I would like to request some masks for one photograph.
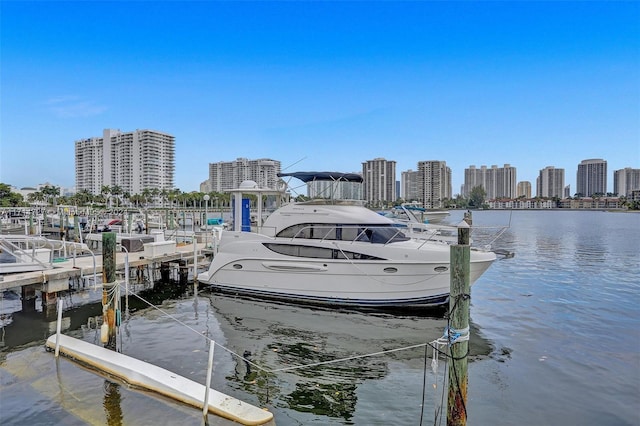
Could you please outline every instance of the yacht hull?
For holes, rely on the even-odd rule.
[[[291,239],[285,241],[247,233],[227,234],[212,262],[208,271],[198,276],[198,282],[211,285],[223,292],[300,303],[339,306],[379,308],[415,308],[441,305],[447,303],[450,286],[450,249],[449,245],[411,241],[383,246],[365,243]],[[308,251],[317,249],[316,256],[331,250],[333,255],[345,253],[358,253],[370,259],[294,257],[277,253],[272,250],[276,245],[286,245],[288,249],[302,247]],[[495,259],[494,253],[471,251],[470,282],[476,281]]]

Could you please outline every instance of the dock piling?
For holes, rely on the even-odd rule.
[[[103,295],[102,299],[103,305],[103,321],[107,322],[108,329],[107,340],[104,347],[114,350],[116,349],[116,323],[115,319],[117,304],[117,298],[114,293],[117,287],[116,276],[116,235],[112,232],[102,232],[103,254]]]
[[[63,304],[63,300],[59,298],[58,303],[57,321],[56,326],[56,336],[55,355],[56,359],[59,355],[60,338],[61,330],[62,318]]]
[[[449,314],[449,327],[447,331],[449,342],[451,366],[449,370],[448,381],[449,379],[447,422],[447,426],[466,426],[467,415],[466,404],[467,399],[468,369],[470,290],[470,247],[469,243],[471,214],[465,214],[465,220],[458,225],[458,244],[450,247],[451,267]]]
[[[206,380],[205,387],[205,392],[203,406],[203,415],[205,418],[205,422],[206,422],[208,411],[209,406],[208,402],[209,398],[209,392],[211,380],[213,366],[213,362],[215,343],[213,340],[210,340],[210,347],[208,355],[208,364]]]

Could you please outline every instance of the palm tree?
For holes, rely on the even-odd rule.
[[[135,194],[129,198],[130,201],[135,204],[136,207],[140,207],[141,203],[144,207],[146,204],[146,200],[147,200],[145,196],[140,194]]]
[[[41,190],[42,192],[45,196],[47,200],[48,203],[50,199],[54,199],[52,203],[54,207],[57,205],[57,198],[60,194],[60,190],[59,187],[52,186],[48,185],[45,185]]]
[[[105,185],[101,187],[101,189],[100,194],[104,197],[105,201],[105,204],[110,204],[110,195],[112,190],[110,186],[106,185]]]
[[[93,194],[92,194],[86,189],[82,189],[75,194],[75,200],[76,198],[78,204],[83,206],[88,204],[92,202],[94,198]]]
[[[45,201],[46,199],[45,195],[40,191],[35,191],[37,192],[30,193],[27,197],[28,201],[32,202],[41,203]]]
[[[168,196],[169,192],[165,189],[159,190],[158,188],[154,188],[152,192],[154,196],[154,198],[157,197],[161,197],[161,203],[162,207],[165,207],[165,204],[168,198]]]
[[[116,203],[116,207],[119,207],[121,203],[121,197],[120,197],[123,193],[123,191],[121,187],[117,185],[115,185],[111,187],[111,194],[114,195]]]
[[[146,189],[143,189],[141,195],[142,199],[141,203],[145,206],[147,205],[150,200],[151,202],[152,196],[152,190],[148,188],[144,188]]]
[[[129,205],[130,203],[131,194],[128,192],[124,191],[122,195],[122,198],[126,205]]]

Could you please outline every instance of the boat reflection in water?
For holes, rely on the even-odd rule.
[[[343,310],[320,309],[240,298],[215,293],[208,296],[230,350],[239,354],[245,354],[250,361],[266,369],[268,373],[249,363],[237,359],[233,374],[226,376],[231,387],[260,395],[261,403],[269,403],[277,419],[279,414],[294,418],[302,424],[325,417],[351,422],[364,410],[373,409],[378,417],[383,411],[398,417],[397,424],[414,424],[420,413],[423,373],[428,375],[430,393],[435,379],[430,368],[425,370],[425,349],[424,344],[442,336],[447,321],[439,317],[431,317],[423,315],[401,315]],[[470,359],[489,355],[492,347],[471,324]],[[406,407],[413,407],[411,411],[400,412],[398,403],[403,397]],[[425,402],[426,407],[435,405],[432,399]],[[379,353],[407,347],[412,349]],[[327,364],[322,363],[342,359],[346,360]],[[374,353],[379,355],[367,357],[360,356]],[[441,376],[437,388],[443,385]],[[445,371],[440,367],[439,376]],[[429,359],[433,352],[429,349]],[[294,368],[309,365],[305,368]]]

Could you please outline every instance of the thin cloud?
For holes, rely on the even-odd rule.
[[[51,98],[44,101],[44,105],[46,105],[49,111],[59,118],[76,118],[100,115],[108,109],[105,105],[100,105],[93,101],[82,99],[81,97],[72,95],[65,95]]]

